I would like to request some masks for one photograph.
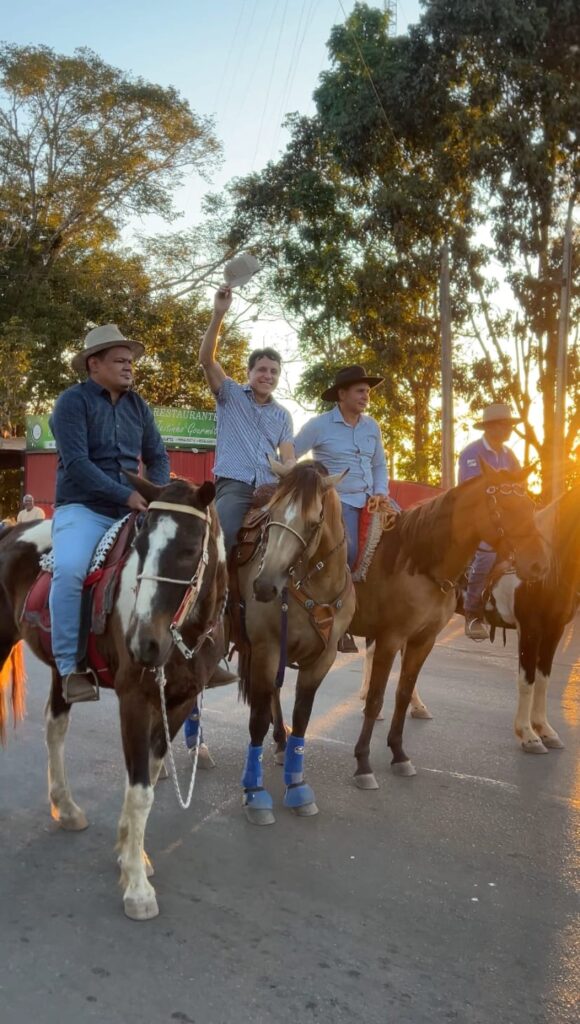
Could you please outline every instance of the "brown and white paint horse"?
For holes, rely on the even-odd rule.
[[[565,627],[572,619],[577,609],[580,583],[580,486],[576,486],[536,514],[537,526],[548,547],[550,555],[549,571],[541,581],[525,582],[518,571],[506,574],[494,585],[492,593],[495,610],[506,624],[518,629],[518,699],[514,727],[516,736],[524,753],[548,754],[548,749],[561,749],[564,744],[549,722],[547,715],[547,696],[554,656]]]
[[[153,872],[144,850],[144,832],[153,801],[153,790],[167,749],[157,672],[163,666],[166,682],[164,689],[169,729],[172,738],[191,712],[197,696],[210,679],[223,652],[223,610],[227,592],[227,572],[223,539],[213,502],[215,486],[207,482],[198,488],[184,480],[175,480],[163,489],[132,476],[132,483],[151,504],[122,572],[117,598],[104,635],[98,638],[98,646],[112,673],[119,702],[122,739],[127,773],[125,797],[119,823],[118,844],[125,914],[133,919],[148,919],[159,914],[155,891],[147,877]],[[36,629],[20,619],[25,598],[39,571],[39,557],[51,548],[51,523],[45,522],[12,528],[0,541],[0,666],[9,656],[14,644],[24,638],[39,658],[45,660]],[[62,696],[62,680],[53,663],[51,691],[45,710],[49,792],[53,816],[65,830],[80,830],[88,826],[85,814],[73,799],[64,766],[64,744],[71,709]],[[195,655],[187,661],[175,646],[170,628],[187,598],[192,598],[181,631],[183,642]]]
[[[363,727],[355,747],[356,766],[355,780],[360,789],[376,789],[378,785],[370,763],[370,746],[374,725],[381,712],[386,685],[396,654],[401,651],[402,659],[395,706],[387,741],[392,753],[391,767],[396,774],[407,776],[417,774],[403,747],[403,732],[405,717],[419,673],[440,632],[450,619],[456,607],[456,583],[482,539],[501,552],[513,553],[521,579],[534,580],[541,578],[548,568],[547,549],[535,523],[533,504],[520,482],[528,471],[511,474],[496,471],[483,462],[480,475],[415,508],[401,513],[394,529],[382,535],[365,582],[355,584],[357,605],[350,629],[354,634],[376,642],[364,713]]]
[[[263,785],[262,751],[274,704],[274,736],[284,754],[285,805],[303,817],[318,813],[312,788],[305,783],[303,770],[305,738],[317,689],[336,659],[337,645],[354,612],[355,596],[346,559],[346,542],[339,498],[334,486],[343,474],[330,477],[321,465],[306,461],[289,468],[271,460],[272,468],[281,481],[268,505],[269,515],[257,553],[239,572],[240,593],[245,603],[245,627],[251,647],[250,675],[241,679],[242,693],[250,704],[250,742],[242,781],[244,809],[250,823],[267,825],[274,821],[272,798]],[[281,663],[297,663],[298,671],[291,734],[286,738],[275,680]]]

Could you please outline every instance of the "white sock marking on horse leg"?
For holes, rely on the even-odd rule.
[[[543,739],[560,741],[560,737],[550,724],[547,717],[547,693],[550,680],[550,677],[537,670],[536,674],[531,715],[532,725],[535,732]]]
[[[119,823],[121,880],[124,889],[123,900],[132,907],[130,916],[152,917],[157,913],[154,887],[147,881],[146,868],[146,855],[144,849],[144,835],[148,817],[154,800],[153,787],[138,785],[132,786],[127,783],[124,802]]]
[[[73,800],[66,774],[64,759],[64,744],[69,722],[69,714],[63,714],[54,719],[52,715],[49,704],[45,712],[46,734],[46,743],[48,754],[48,791],[52,817],[65,828],[73,830],[86,828],[87,823],[83,810]]]
[[[533,745],[539,743],[538,738],[532,727],[531,713],[533,697],[534,684],[528,683],[524,670],[520,667],[518,675],[518,680],[517,684],[518,692],[518,701],[514,725],[516,735],[523,745]]]

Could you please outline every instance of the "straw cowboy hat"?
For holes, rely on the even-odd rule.
[[[351,365],[338,371],[335,376],[334,384],[323,392],[321,397],[324,401],[333,402],[338,401],[338,392],[339,388],[346,388],[353,384],[366,383],[372,388],[377,387],[385,378],[367,375],[364,367],[359,365]]]
[[[495,422],[507,422],[514,424],[521,422],[521,418],[513,416],[509,405],[502,403],[496,403],[484,408],[481,420],[473,424],[475,428],[484,430],[489,425]]]
[[[107,324],[100,327],[96,327],[90,330],[85,337],[83,350],[75,355],[71,361],[72,368],[79,374],[87,371],[87,361],[88,357],[110,348],[120,346],[129,347],[136,359],[140,358],[145,350],[143,344],[125,338],[121,332],[115,324]]]

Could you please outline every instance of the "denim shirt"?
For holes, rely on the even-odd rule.
[[[331,474],[339,473],[348,468],[349,472],[336,486],[342,503],[358,508],[363,508],[369,495],[388,495],[388,473],[380,429],[377,421],[367,415],[361,415],[355,426],[345,421],[338,405],[331,411],[312,418],[301,428],[294,441],[297,458],[310,450],[314,459],[323,463]]]
[[[161,485],[169,483],[169,460],[151,410],[145,401],[133,391],[124,392],[114,405],[108,391],[89,378],[85,382],[72,386],[59,396],[50,419],[50,426],[56,441],[58,456],[56,487],[56,507],[78,502],[103,515],[118,519],[128,512],[127,500],[132,490],[124,474],[126,469],[137,474],[140,456],[151,482]]]

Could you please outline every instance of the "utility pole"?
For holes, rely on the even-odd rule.
[[[569,201],[563,248],[562,281],[561,285],[558,342],[555,381],[555,407],[552,464],[552,498],[557,497],[565,488],[565,453],[566,419],[568,334],[572,265],[572,221],[575,198],[574,194]]]
[[[441,358],[442,423],[442,486],[446,488],[453,487],[455,482],[454,463],[454,431],[452,365],[452,350],[449,279],[449,253],[447,241],[445,241],[441,250],[440,283]]]
[[[383,7],[384,12],[389,14],[388,37],[395,37],[397,34],[397,0],[384,0]]]

